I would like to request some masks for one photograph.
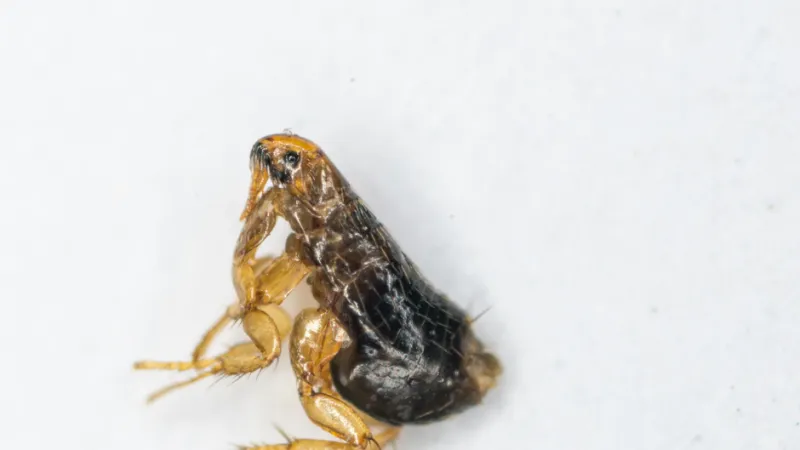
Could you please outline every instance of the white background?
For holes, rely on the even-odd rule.
[[[414,260],[439,287],[472,312],[493,307],[475,326],[506,364],[501,386],[480,407],[435,426],[408,428],[398,443],[400,449],[673,450],[800,449],[800,5],[795,1],[602,0],[333,2],[329,1],[1,1],[0,7],[0,298],[2,302],[0,394],[0,448],[207,450],[254,442],[281,443],[273,423],[300,437],[326,437],[303,417],[286,358],[256,378],[192,386],[147,408],[146,394],[186,374],[132,372],[130,363],[139,358],[184,359],[205,329],[234,298],[228,273],[248,184],[248,152],[256,138],[288,128],[320,143]],[[304,287],[286,303],[292,312],[311,303]],[[228,331],[215,351],[241,337]],[[276,236],[266,247],[277,250],[284,240]]]

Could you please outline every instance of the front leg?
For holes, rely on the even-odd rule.
[[[297,285],[311,272],[311,268],[301,261],[299,256],[288,247],[286,252],[268,263],[261,273],[251,280],[247,279],[252,267],[250,263],[245,263],[234,267],[234,280],[247,294],[240,298],[240,308],[244,313],[255,308],[271,304],[281,304]],[[297,240],[296,236],[291,236],[289,240]]]
[[[134,368],[140,370],[147,370],[196,371],[197,375],[187,380],[166,386],[148,397],[149,403],[176,389],[186,386],[213,375],[226,376],[240,376],[267,367],[279,356],[281,338],[288,334],[290,326],[288,314],[275,304],[251,312],[245,319],[245,323],[249,328],[257,330],[251,338],[252,341],[239,344],[232,347],[226,352],[214,358],[177,362],[143,361],[135,363]]]
[[[278,306],[309,272],[309,268],[302,263],[297,255],[288,252],[275,259],[256,259],[255,254],[259,246],[273,230],[282,202],[282,192],[273,189],[268,191],[260,198],[254,211],[248,218],[238,240],[234,260],[234,281],[239,297],[238,304],[228,308],[225,314],[212,326],[196,349],[191,362],[167,362],[143,361],[135,364],[135,369],[196,370],[199,374],[191,379],[163,389],[153,396],[152,400],[177,387],[184,386],[211,375],[240,375],[252,372],[269,366],[280,354],[281,336],[289,332],[288,315]],[[227,353],[213,359],[203,359],[203,355],[214,336],[232,319],[241,319],[244,330],[252,342],[246,347],[237,346]]]
[[[272,188],[263,194],[247,217],[236,246],[233,262],[233,279],[238,297],[244,331],[261,351],[264,361],[268,366],[274,347],[280,352],[280,341],[276,339],[272,329],[277,328],[269,316],[262,313],[259,309],[269,305],[279,305],[289,294],[310,272],[310,268],[302,262],[296,245],[287,245],[287,251],[278,257],[267,262],[254,258],[259,246],[272,233],[278,216],[282,216],[286,193],[282,190]],[[296,242],[296,238],[291,237],[289,242]]]
[[[208,349],[215,338],[230,322],[243,319],[242,305],[248,301],[241,300],[248,295],[243,293],[248,290],[250,298],[255,297],[256,280],[264,275],[265,271],[276,258],[272,257],[254,258],[258,247],[272,231],[281,212],[281,205],[283,201],[283,195],[275,189],[270,189],[262,195],[258,192],[251,192],[248,201],[247,214],[242,216],[248,218],[245,223],[237,241],[234,257],[234,284],[239,295],[239,300],[226,308],[224,312],[217,320],[205,333],[192,352],[192,361],[197,362],[203,359]],[[279,328],[285,327],[286,318],[280,317],[277,324]],[[264,187],[257,176],[254,180],[254,186]],[[272,277],[273,273],[265,276]]]
[[[218,334],[233,320],[240,319],[242,315],[241,307],[238,302],[229,306],[222,315],[206,332],[195,348],[192,354],[192,360],[197,361],[203,358],[210,345]],[[263,271],[275,258],[270,256],[257,258],[252,265],[257,276],[260,275]],[[286,320],[289,320],[287,314],[279,315],[279,319],[276,323],[280,329],[286,327],[287,333],[280,332],[283,338],[289,331],[291,324]]]
[[[272,232],[276,223],[278,216],[282,215],[282,205],[284,201],[284,193],[273,188],[263,194],[248,215],[237,241],[233,259],[233,279],[240,305],[251,304],[256,296],[256,279],[260,276],[256,261],[255,255],[260,245]]]

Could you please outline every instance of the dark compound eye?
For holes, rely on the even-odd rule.
[[[299,161],[300,157],[299,154],[293,151],[288,151],[284,156],[284,160],[286,164],[292,167],[296,166]]]

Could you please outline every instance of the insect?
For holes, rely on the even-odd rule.
[[[280,354],[282,340],[288,337],[291,365],[295,374],[300,401],[310,420],[339,440],[289,439],[289,443],[242,448],[249,450],[349,450],[378,448],[396,438],[403,425],[437,421],[479,403],[495,384],[502,371],[498,358],[484,348],[471,329],[472,318],[429,283],[351,187],[322,150],[314,142],[290,133],[270,135],[258,140],[250,153],[251,180],[247,204],[240,218],[245,222],[235,247],[232,273],[238,299],[205,334],[188,362],[141,361],[135,364],[136,369],[195,370],[195,377],[164,388],[151,396],[151,401],[172,390],[211,376],[239,376],[268,367]],[[231,321],[240,321],[250,341],[236,345],[217,357],[204,356],[214,337]],[[305,279],[320,306],[302,311],[293,321],[280,305],[290,292]],[[270,235],[279,217],[287,221],[292,231],[286,241],[284,253],[276,257],[256,257],[257,248]],[[373,434],[369,425],[381,426],[383,431]]]

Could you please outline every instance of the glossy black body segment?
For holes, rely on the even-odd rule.
[[[341,186],[339,192],[345,197],[312,232],[304,232],[305,256],[318,270],[312,283],[318,301],[333,310],[348,332],[353,344],[340,351],[331,364],[332,378],[337,390],[345,399],[370,416],[390,424],[424,423],[436,420],[459,411],[480,401],[480,395],[465,370],[465,347],[478,344],[470,329],[467,316],[462,310],[431,286],[362,201],[346,186]]]
[[[331,363],[334,385],[343,396],[369,415],[389,424],[422,423],[436,420],[459,411],[478,401],[463,368],[462,341],[469,330],[463,313],[425,285],[423,280],[409,278],[392,266],[367,271],[346,289],[339,314],[352,336],[356,336],[354,345],[342,350]]]

